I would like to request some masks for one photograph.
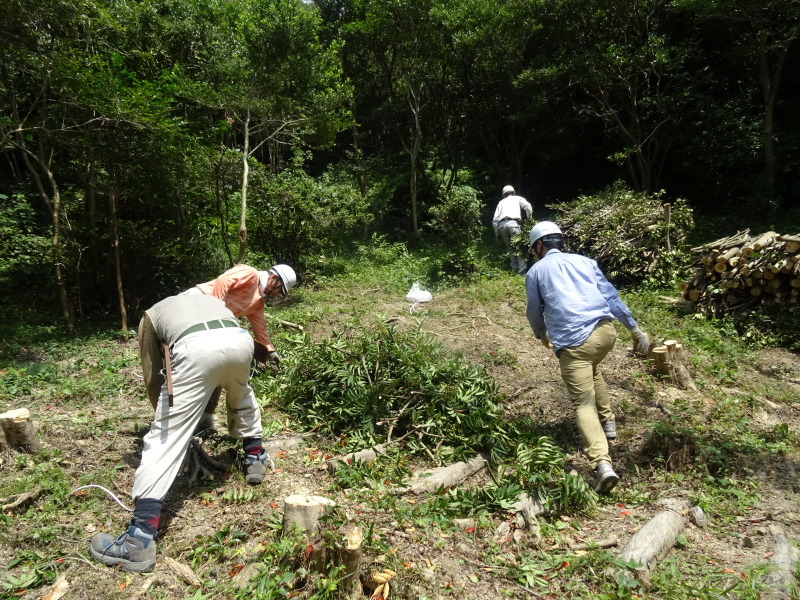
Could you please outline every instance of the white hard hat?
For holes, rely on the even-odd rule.
[[[512,194],[516,192],[515,191],[514,187],[510,185],[506,185],[503,189],[502,192],[503,196],[504,196],[510,193]]]
[[[531,246],[537,241],[545,236],[555,234],[562,235],[562,231],[560,229],[555,223],[548,221],[542,221],[538,223],[531,229],[529,237]]]
[[[276,275],[281,279],[282,285],[282,291],[283,295],[287,295],[289,291],[296,283],[296,273],[290,266],[283,264],[279,264],[273,266],[269,271],[270,274]]]

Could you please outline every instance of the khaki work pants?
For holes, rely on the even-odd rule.
[[[581,434],[583,450],[594,469],[601,462],[611,463],[607,441],[600,422],[615,420],[611,407],[605,382],[598,368],[600,363],[614,346],[617,335],[610,319],[599,322],[594,330],[581,346],[561,349],[558,354],[562,378],[567,388],[570,400],[576,412],[577,422]]]

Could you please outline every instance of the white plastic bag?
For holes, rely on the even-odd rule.
[[[430,292],[420,289],[418,282],[414,282],[409,291],[405,297],[406,301],[414,303],[418,303],[427,302],[432,300],[432,295]]]

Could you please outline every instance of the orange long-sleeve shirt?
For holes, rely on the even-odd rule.
[[[246,316],[251,325],[255,340],[270,349],[274,349],[271,343],[265,319],[264,310],[265,304],[259,289],[259,271],[252,267],[242,264],[238,264],[211,281],[197,285],[201,292],[214,296],[222,300],[236,317]]]

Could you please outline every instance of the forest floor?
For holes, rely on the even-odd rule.
[[[206,442],[216,459],[232,466],[228,478],[190,483],[179,477],[166,500],[154,573],[131,574],[97,564],[88,556],[88,542],[96,531],[121,532],[127,514],[96,488],[69,496],[68,490],[102,479],[126,505],[151,414],[141,383],[135,336],[119,336],[61,358],[73,381],[96,382],[85,394],[54,395],[34,388],[16,397],[0,398],[0,412],[24,406],[31,410],[47,459],[42,462],[6,451],[0,455],[0,501],[7,504],[39,482],[44,491],[18,507],[6,509],[0,547],[0,598],[166,598],[279,598],[278,589],[238,590],[236,575],[277,542],[284,498],[293,494],[320,495],[334,500],[347,518],[369,531],[362,570],[394,570],[392,598],[757,598],[774,545],[767,526],[780,523],[791,540],[800,540],[797,432],[800,428],[800,361],[795,353],[775,348],[750,351],[735,363],[716,364],[712,356],[693,372],[698,390],[680,390],[654,378],[651,365],[631,355],[629,336],[618,325],[619,341],[602,366],[616,415],[619,435],[610,452],[622,479],[615,492],[586,513],[542,519],[538,533],[522,529],[514,536],[514,517],[501,511],[463,523],[447,522],[424,507],[426,499],[408,496],[408,512],[382,510],[377,498],[393,492],[376,488],[374,501],[334,484],[320,462],[331,450],[331,442],[292,428],[291,422],[270,406],[265,409],[276,467],[261,486],[247,488],[226,440],[224,424]],[[554,355],[535,341],[526,320],[523,281],[509,276],[501,294],[488,298],[473,287],[449,289],[435,294],[432,302],[415,306],[380,290],[352,287],[315,296],[310,290],[289,306],[270,309],[275,316],[301,324],[312,337],[324,337],[340,327],[352,327],[352,315],[358,313],[362,323],[389,318],[399,327],[420,326],[449,348],[484,366],[498,383],[507,417],[528,416],[568,454],[567,469],[591,477]],[[655,568],[651,590],[604,582],[603,569],[631,536],[660,510],[659,499],[682,497],[705,510],[711,524],[703,529],[689,523],[664,561]],[[681,440],[696,458],[680,470],[668,469],[668,445],[653,447],[660,424],[677,432],[676,420],[690,419],[697,438]],[[697,447],[707,443],[735,463],[722,474],[709,472]],[[288,594],[300,598],[336,597],[322,589],[331,582],[319,579]],[[619,543],[608,551],[569,550],[577,543],[613,538]],[[44,361],[46,351],[30,346],[19,360]],[[64,578],[62,597],[50,590],[56,573]],[[269,320],[275,336],[292,332]],[[182,575],[176,564],[188,566],[197,580]],[[102,347],[110,363],[91,359]],[[481,485],[487,475],[478,473],[467,485]],[[281,442],[303,432],[302,444]],[[783,432],[783,446],[767,443]],[[27,489],[15,488],[13,482],[27,478]],[[739,442],[756,437],[745,450]],[[225,423],[221,407],[216,421]],[[58,486],[46,482],[62,477]]]

